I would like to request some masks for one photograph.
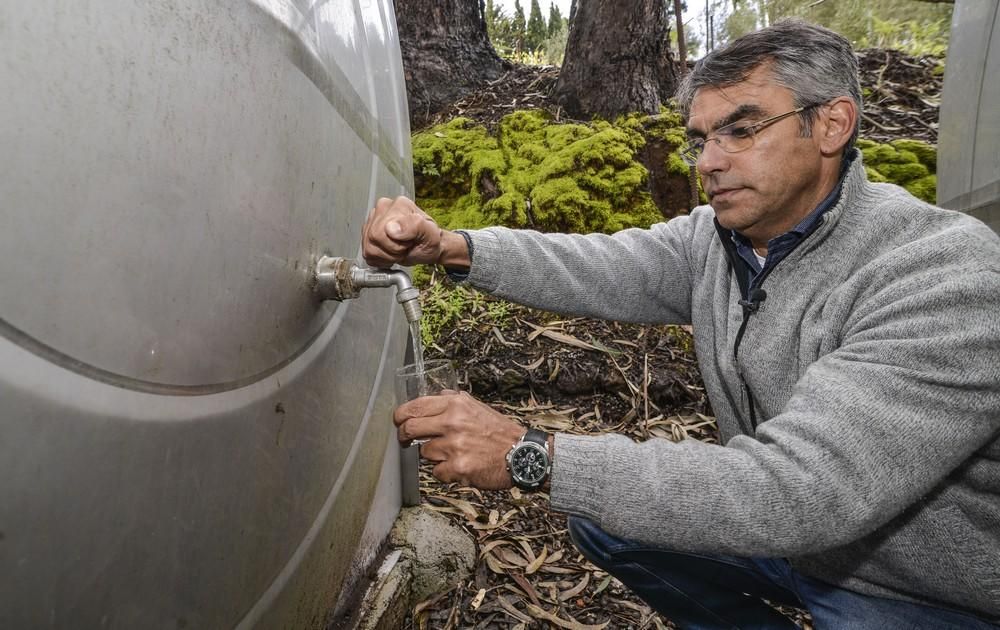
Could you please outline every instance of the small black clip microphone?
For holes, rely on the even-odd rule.
[[[757,288],[750,292],[749,300],[739,300],[739,303],[743,308],[745,312],[754,313],[759,309],[761,303],[765,301],[767,296],[766,292],[763,289]]]

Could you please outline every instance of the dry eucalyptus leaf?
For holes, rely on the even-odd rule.
[[[543,619],[561,628],[572,630],[602,630],[607,627],[610,621],[597,625],[589,625],[583,624],[570,620],[565,620],[533,604],[529,604],[528,609],[531,614],[537,618]]]

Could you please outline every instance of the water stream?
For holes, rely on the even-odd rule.
[[[415,369],[416,374],[420,375],[418,382],[418,395],[423,396],[427,394],[427,384],[425,374],[424,361],[419,319],[410,323],[410,333]]]

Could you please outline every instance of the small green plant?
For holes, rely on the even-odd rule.
[[[478,295],[474,290],[461,286],[448,287],[444,283],[436,282],[428,285],[421,292],[420,298],[422,311],[421,326],[421,340],[425,348],[435,344],[444,331],[456,326],[466,312],[470,311],[470,303],[476,299]]]
[[[515,308],[510,302],[482,294],[472,287],[431,280],[421,290],[420,298],[422,311],[421,326],[421,340],[425,347],[436,345],[450,331],[458,327],[493,326],[503,329]]]

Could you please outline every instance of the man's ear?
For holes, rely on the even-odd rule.
[[[821,152],[825,155],[834,155],[842,151],[855,130],[859,114],[855,101],[847,96],[835,98],[821,107],[819,119],[816,131],[820,132],[818,139]]]

